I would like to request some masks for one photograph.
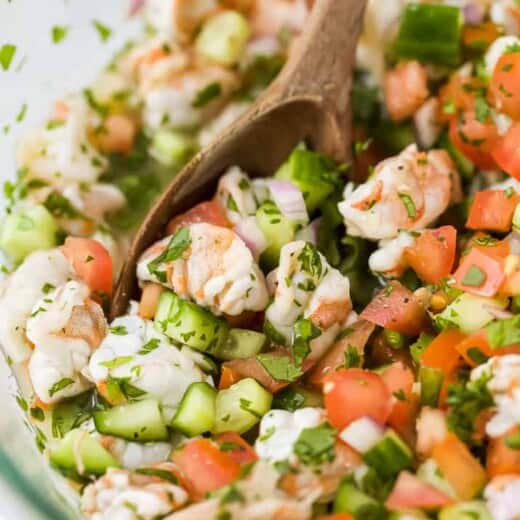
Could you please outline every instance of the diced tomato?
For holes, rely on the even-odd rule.
[[[464,155],[481,169],[491,169],[495,167],[495,160],[491,154],[500,137],[495,124],[491,121],[482,122],[477,119],[474,111],[466,111],[460,116],[452,119],[450,123],[450,137],[452,141],[459,150]]]
[[[241,375],[230,367],[224,364],[221,368],[221,373],[219,383],[219,387],[218,385],[219,390],[223,390],[228,388],[243,378]]]
[[[313,369],[309,372],[308,381],[313,385],[317,387],[321,387],[327,374],[344,365],[345,361],[345,355],[350,347],[354,347],[360,355],[363,355],[365,346],[368,340],[375,328],[374,324],[368,322],[363,320],[359,320],[350,327],[351,331],[335,343],[320,360]]]
[[[516,474],[520,474],[520,450],[510,448],[507,444],[507,439],[513,436],[520,435],[520,427],[518,426],[511,429],[505,434],[496,438],[490,438],[487,453],[486,468],[489,479],[499,475]]]
[[[382,378],[377,374],[364,370],[363,369],[341,369],[329,374],[325,379],[323,387],[325,405],[330,422],[335,427],[341,430],[360,417],[369,416],[381,424],[385,423],[390,414],[392,406],[392,396]]]
[[[422,104],[427,98],[429,94],[427,82],[426,68],[417,61],[400,62],[395,68],[387,72],[384,79],[384,91],[385,103],[390,117],[394,120],[400,120],[411,116]]]
[[[482,232],[477,232],[467,244],[467,249],[476,249],[487,255],[502,259],[506,257],[510,254],[510,246],[508,241],[504,240],[498,240]]]
[[[392,491],[386,500],[385,505],[389,510],[420,509],[432,510],[440,508],[453,502],[451,498],[437,488],[423,481],[408,471],[402,471],[399,475]]]
[[[428,321],[426,312],[412,292],[397,281],[391,281],[389,285],[378,293],[361,313],[360,317],[370,322],[388,329],[411,335],[417,335],[428,326]]]
[[[520,180],[520,122],[515,122],[509,129],[506,134],[497,141],[494,146],[492,152],[493,157],[497,165],[508,174]]]
[[[520,354],[520,343],[493,349],[488,342],[487,335],[485,330],[480,330],[464,339],[455,346],[456,349],[459,353],[470,366],[476,366],[480,364],[490,357],[512,354]]]
[[[421,355],[421,364],[427,367],[441,369],[445,375],[451,374],[456,368],[459,362],[459,354],[455,347],[458,344],[465,338],[465,335],[456,329],[447,329],[439,334],[426,348]]]
[[[215,440],[219,445],[220,449],[226,453],[237,462],[241,465],[250,463],[258,460],[258,456],[252,446],[237,433],[235,432],[226,432],[216,435]]]
[[[439,109],[438,120],[447,122],[457,118],[460,112],[465,112],[475,110],[475,101],[476,97],[475,93],[481,89],[485,88],[485,84],[479,79],[475,77],[466,77],[459,74],[453,74],[450,81],[441,87],[439,91]]]
[[[448,276],[451,272],[455,259],[457,230],[452,226],[443,226],[437,229],[424,231],[416,240],[413,246],[406,248],[405,253],[405,259],[410,266],[416,273],[420,279],[426,283],[437,283],[441,279]]]
[[[515,120],[520,119],[520,53],[515,52],[513,53],[506,53],[501,56],[497,62],[493,73],[489,91],[491,99],[498,112],[505,113]]]
[[[508,232],[512,226],[513,215],[520,198],[515,192],[511,193],[507,193],[503,190],[484,190],[476,193],[473,200],[466,225],[469,229],[480,230],[487,230],[501,232]]]
[[[412,392],[415,377],[412,369],[397,361],[385,368],[381,374],[383,380],[391,393],[394,397],[394,402],[387,423],[391,427],[402,437],[408,442],[412,443],[415,437],[415,424],[419,408],[419,403],[418,396]]]
[[[181,227],[196,223],[206,223],[224,227],[231,227],[231,224],[227,218],[224,211],[216,201],[212,200],[197,204],[186,212],[173,218],[167,225],[166,232],[169,235],[173,234]]]
[[[467,255],[462,258],[462,261],[455,273],[456,287],[466,292],[485,297],[494,297],[505,278],[502,262],[496,258],[485,254],[479,250],[473,248]]]
[[[231,456],[227,453],[221,450],[218,445],[208,439],[198,438],[200,439],[194,439],[185,444],[179,451],[174,452],[173,459],[192,486],[194,492],[198,498],[202,498],[208,493],[219,489],[229,484],[239,478],[241,470],[240,464]]]
[[[100,242],[91,239],[74,237],[67,237],[62,248],[63,253],[68,260],[72,263],[73,267],[77,274],[88,286],[93,294],[102,300],[112,295],[113,281],[113,267],[111,257],[105,248]]]
[[[448,433],[445,438],[434,447],[432,452],[432,456],[440,470],[446,479],[452,486],[460,500],[470,500],[480,492],[486,481],[486,474],[481,464],[471,453],[466,445],[453,433]]]
[[[318,520],[355,520],[354,517],[347,513],[335,513],[337,514],[333,514],[319,517]]]
[[[476,25],[464,25],[462,39],[465,46],[481,51],[484,50],[492,43],[503,33],[503,28],[492,22],[486,22]]]

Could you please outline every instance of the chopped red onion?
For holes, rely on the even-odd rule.
[[[481,306],[491,315],[495,318],[498,319],[507,319],[511,318],[515,315],[514,314],[510,312],[496,307],[491,305],[485,304]]]
[[[268,180],[266,183],[270,190],[272,198],[279,209],[286,218],[293,221],[306,222],[308,221],[308,216],[302,192],[296,185],[289,181],[281,180]]]
[[[481,23],[483,21],[485,12],[484,13],[484,8],[480,5],[473,3],[469,3],[463,7],[463,14],[465,23],[473,25]]]
[[[237,235],[241,238],[252,253],[256,260],[260,255],[267,247],[267,242],[263,233],[257,224],[255,217],[248,217],[243,219],[242,219],[235,225],[234,230]]]
[[[295,240],[302,240],[311,243],[312,245],[317,246],[319,229],[321,222],[321,218],[317,218],[308,225],[303,228],[296,233]]]
[[[144,6],[146,2],[146,0],[131,0],[130,8],[129,12],[130,16],[132,16],[138,13]]]
[[[341,439],[357,451],[361,453],[364,453],[373,447],[381,438],[384,434],[384,428],[369,416],[364,416],[350,423],[339,435]]]

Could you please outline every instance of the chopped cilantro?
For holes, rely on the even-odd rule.
[[[273,400],[272,409],[281,409],[286,410],[292,412],[300,408],[302,408],[305,402],[305,398],[303,394],[299,393],[295,388],[289,387],[280,392],[276,393]]]
[[[335,449],[334,451],[336,430],[325,422],[314,428],[307,428],[302,431],[294,446],[294,452],[302,463],[306,465],[317,465],[334,460],[335,456]]]
[[[106,42],[111,36],[112,35],[112,31],[108,26],[97,20],[92,20],[92,24],[97,31],[100,38],[102,42]]]
[[[195,98],[192,103],[192,108],[201,108],[205,106],[220,95],[222,91],[221,83],[217,82],[212,82],[196,93]]]
[[[485,328],[488,341],[491,347],[495,349],[518,343],[520,343],[520,314],[512,318],[501,320],[497,320],[490,323]]]
[[[361,366],[361,357],[357,349],[353,345],[348,345],[348,346],[345,352],[345,368],[353,368]]]
[[[16,117],[16,121],[18,122],[22,122],[27,112],[27,105],[25,102],[20,109]]]
[[[181,257],[184,252],[190,245],[191,241],[189,228],[185,227],[182,227],[173,235],[165,251],[162,253],[152,261],[147,264],[148,271],[157,277],[162,282],[166,281],[166,275],[164,271],[159,271],[158,269],[161,264],[174,261]]]
[[[129,355],[131,356],[120,356],[107,361],[101,362],[100,365],[110,369],[116,368],[123,365],[128,363],[133,360],[133,356]]]
[[[9,68],[16,52],[16,46],[11,44],[4,44],[0,49],[0,65],[4,71],[7,71]]]
[[[293,361],[287,356],[275,356],[271,354],[259,354],[257,357],[258,360],[268,373],[276,380],[292,382],[296,380],[303,375],[301,368],[293,363]]]
[[[294,325],[293,342],[292,346],[294,355],[295,364],[301,364],[311,351],[310,343],[314,339],[322,335],[322,333],[320,329],[313,325],[311,321],[307,319],[299,319]]]
[[[53,395],[62,390],[75,383],[73,379],[65,377],[53,384],[49,390],[49,397],[53,397]]]
[[[415,218],[417,214],[416,206],[415,205],[413,200],[409,194],[400,192],[397,194],[403,203],[407,212],[409,218]]]
[[[60,42],[66,38],[68,32],[68,28],[65,26],[54,26],[51,31],[52,40],[55,44]]]
[[[140,355],[144,355],[148,354],[159,347],[160,343],[160,340],[156,338],[152,338],[145,344],[143,346],[137,353]]]
[[[173,484],[178,484],[178,480],[176,476],[171,472],[166,470],[162,470],[157,468],[150,468],[146,467],[144,468],[139,468],[135,470],[135,473],[143,475],[157,477],[162,480],[169,482]]]
[[[126,327],[121,325],[116,325],[118,326],[113,326],[109,327],[110,334],[111,333],[117,335],[127,335],[128,333]]]

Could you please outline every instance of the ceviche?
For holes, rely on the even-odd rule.
[[[271,176],[262,178],[235,165],[223,172],[213,196],[170,220],[162,238],[143,252],[136,269],[140,297],[130,303],[126,314],[108,322],[107,307],[132,231],[162,186],[189,157],[241,113],[280,70],[313,5],[303,0],[150,1],[136,5],[154,29],[120,53],[91,89],[59,100],[49,121],[20,141],[18,182],[5,186],[10,205],[0,233],[0,246],[13,263],[0,287],[0,343],[23,389],[18,399],[34,430],[38,447],[77,491],[84,516],[94,520],[290,519],[355,520],[516,520],[520,515],[520,7],[514,0],[411,2],[400,0],[368,2],[352,94],[353,130],[352,163],[341,165],[301,142]]]

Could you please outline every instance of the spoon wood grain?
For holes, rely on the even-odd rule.
[[[315,149],[343,162],[350,158],[351,141],[350,130],[350,98],[355,50],[362,24],[366,0],[317,0],[305,30],[281,73],[250,110],[224,131],[214,143],[202,151],[175,177],[149,212],[135,236],[115,290],[111,308],[111,318],[125,314],[130,299],[137,291],[136,264],[143,251],[159,238],[167,223],[172,217],[185,211],[195,204],[211,197],[215,189],[219,176],[230,166],[237,165],[254,177],[271,175],[299,142],[305,141]]]

